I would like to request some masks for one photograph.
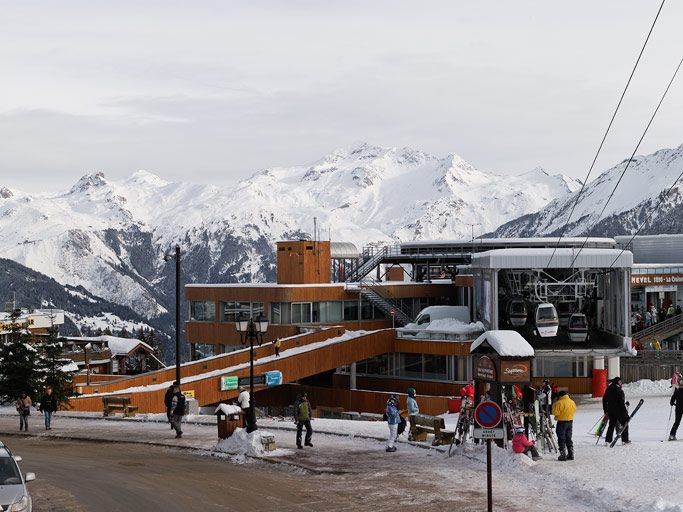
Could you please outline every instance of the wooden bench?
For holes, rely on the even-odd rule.
[[[410,416],[411,421],[410,430],[411,440],[423,442],[427,440],[427,437],[429,433],[435,435],[431,445],[436,446],[446,444],[450,444],[454,436],[454,432],[446,431],[444,418],[440,417],[421,415]]]
[[[128,397],[108,397],[103,397],[103,415],[106,417],[121,411],[124,417],[134,417],[139,407],[135,406],[131,406],[130,403],[131,399]]]

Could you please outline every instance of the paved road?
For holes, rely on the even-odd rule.
[[[308,512],[393,511],[405,505],[419,505],[422,511],[481,511],[482,494],[455,488],[446,490],[430,481],[415,468],[397,466],[387,467],[386,462],[363,460],[367,455],[365,448],[348,454],[344,464],[332,465],[325,471],[310,472],[287,465],[255,461],[239,464],[233,461],[172,448],[116,443],[81,442],[47,437],[28,437],[3,435],[3,440],[25,460],[21,464],[23,470],[37,473],[37,480],[29,484],[37,512],[129,511],[204,511],[287,512],[304,511]],[[301,454],[315,456],[313,451]],[[513,507],[505,510],[519,510]]]

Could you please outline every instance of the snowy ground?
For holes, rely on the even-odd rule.
[[[498,510],[536,512],[546,511],[683,512],[683,490],[680,467],[683,451],[683,442],[664,442],[669,411],[670,390],[665,382],[624,386],[627,397],[633,405],[642,396],[646,401],[633,422],[631,429],[632,444],[611,449],[601,443],[598,447],[589,432],[601,414],[601,400],[575,396],[578,406],[574,428],[576,460],[572,462],[558,462],[554,454],[537,463],[526,462],[523,457],[495,447],[493,456],[494,502]],[[292,421],[259,420],[260,430],[275,433],[278,450],[265,456],[270,459],[308,470],[313,475],[332,475],[336,486],[341,480],[348,483],[350,493],[358,497],[366,493],[381,494],[397,505],[423,504],[422,510],[447,510],[446,504],[460,510],[482,510],[485,506],[485,450],[483,446],[467,445],[450,458],[443,450],[425,449],[400,442],[398,452],[390,454],[384,452],[383,438],[387,431],[385,423],[318,419],[313,421],[315,449],[295,449]],[[216,449],[215,417],[191,417],[193,423],[185,426],[183,439],[175,441],[168,425],[156,422],[164,415],[145,415],[140,421],[128,420],[109,421],[80,415],[81,419],[59,415],[49,435],[128,442],[132,441],[200,449],[209,452]],[[4,407],[0,412],[0,432],[13,433],[17,428],[16,413]],[[250,462],[245,454],[256,453],[234,441],[231,450],[237,453],[227,457],[234,462]],[[47,435],[39,429],[40,415],[33,415],[31,429],[43,437]],[[0,440],[11,442],[10,436],[1,436]],[[457,418],[450,416],[446,422],[451,423]],[[378,489],[377,480],[385,483]]]

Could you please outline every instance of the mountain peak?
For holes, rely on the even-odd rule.
[[[127,184],[145,184],[155,186],[163,186],[169,184],[157,175],[148,171],[144,170],[138,170],[129,177],[126,181]]]
[[[70,192],[82,192],[93,189],[101,187],[107,185],[107,181],[105,177],[104,172],[99,171],[99,172],[87,174],[81,177],[77,183],[72,187]]]

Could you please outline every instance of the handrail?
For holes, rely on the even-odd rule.
[[[671,329],[671,327],[677,326],[680,324],[683,328],[683,313],[678,315],[673,316],[663,321],[657,323],[640,331],[633,333],[632,337],[636,339],[643,339],[651,335],[655,335],[662,332],[665,332]]]

